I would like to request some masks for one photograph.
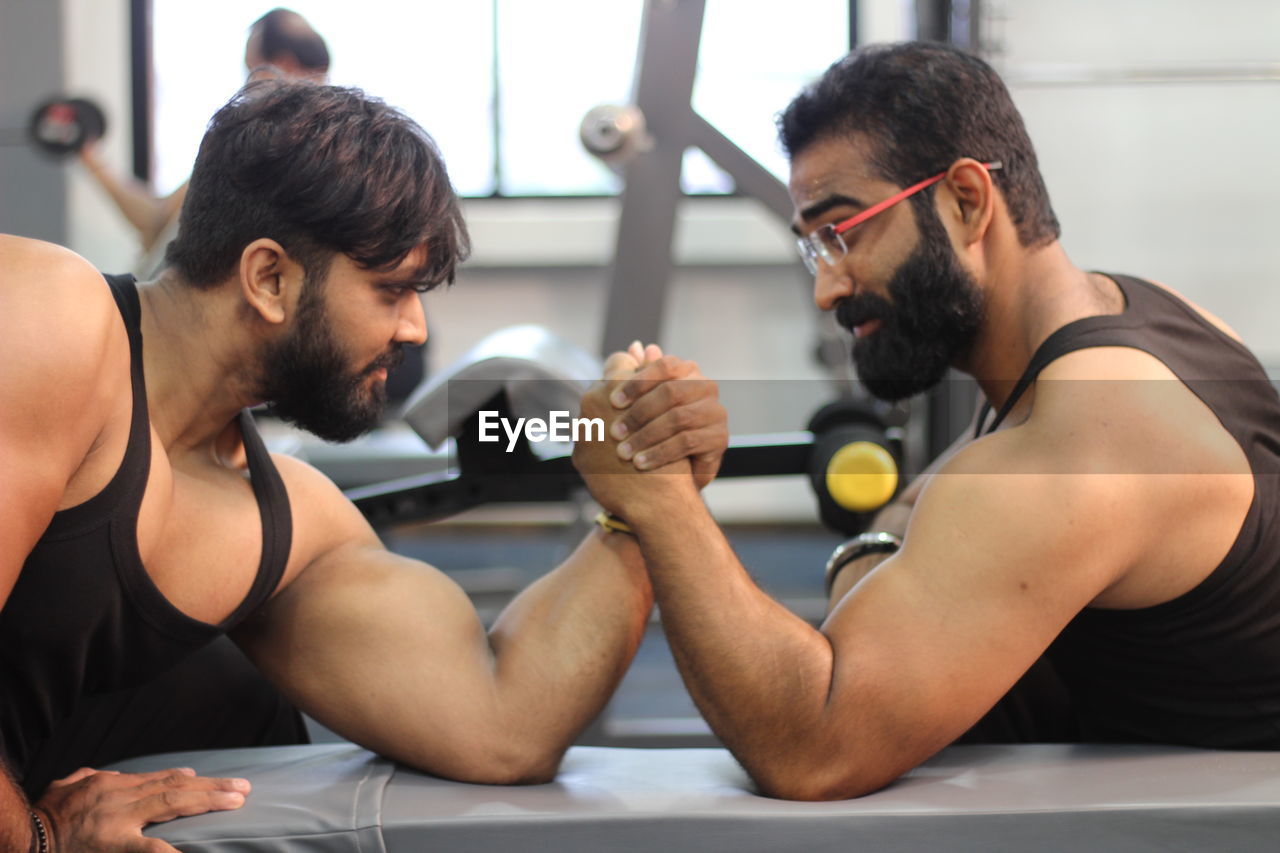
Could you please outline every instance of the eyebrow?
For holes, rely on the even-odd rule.
[[[389,277],[384,278],[379,282],[382,286],[410,288],[420,293],[430,292],[439,282],[433,282],[423,275],[415,274],[401,278]]]
[[[853,197],[841,194],[833,194],[810,206],[801,211],[799,215],[802,221],[811,221],[834,208],[844,206],[859,208],[866,208],[865,204]],[[799,226],[793,223],[790,230],[799,237],[800,231]]]

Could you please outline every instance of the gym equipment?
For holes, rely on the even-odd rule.
[[[375,526],[440,519],[486,503],[569,501],[584,488],[570,458],[571,444],[553,441],[531,443],[523,434],[511,440],[482,440],[478,412],[493,412],[492,421],[548,416],[553,411],[576,417],[581,396],[602,372],[601,362],[541,327],[525,325],[501,330],[485,338],[448,369],[437,374],[409,397],[401,417],[431,448],[446,448],[444,469],[346,490],[346,494]],[[835,530],[849,534],[861,531],[872,513],[895,495],[902,440],[867,405],[844,400],[825,407],[811,421],[807,432],[736,436],[725,455],[719,476],[723,478],[808,473],[819,497],[823,520]]]
[[[580,140],[587,151],[599,158],[616,171],[620,171],[638,155],[653,148],[653,138],[647,134],[644,116],[635,105],[600,105],[589,111],[580,125]]]
[[[821,519],[828,528],[852,536],[866,528],[873,513],[892,500],[899,490],[903,453],[902,431],[898,428],[890,429],[879,416],[865,404],[849,400],[839,400],[822,407],[810,420],[808,429],[815,437],[808,473],[812,487],[818,498]]]
[[[680,176],[685,148],[698,147],[733,178],[737,190],[761,202],[787,224],[793,211],[786,186],[692,108],[691,99],[706,0],[650,0],[645,6],[631,105],[602,105],[589,111],[579,128],[584,147],[623,175],[626,184],[622,193],[601,353],[624,349],[631,340],[660,341],[661,321],[673,264],[674,223],[681,197]]]
[[[502,787],[451,782],[409,770],[352,745],[325,745],[188,753],[131,760],[109,768],[133,772],[188,765],[202,774],[247,777],[255,788],[241,809],[183,818],[146,828],[145,835],[160,837],[190,853],[229,853],[240,850],[379,851],[615,851],[813,851],[882,850],[1017,851],[1265,849],[1280,832],[1280,777],[1276,753],[1213,751],[1157,746],[1039,745],[950,747],[882,791],[854,800],[821,803],[780,801],[759,796],[729,753],[719,749],[632,749],[572,746],[551,784]]]
[[[89,142],[100,138],[104,135],[107,125],[104,112],[94,101],[84,98],[69,98],[55,97],[41,103],[33,112],[28,125],[28,138],[37,149],[56,159],[64,159],[74,155]]]

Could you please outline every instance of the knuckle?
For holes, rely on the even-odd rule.
[[[679,403],[691,401],[694,398],[693,389],[689,387],[689,383],[682,379],[676,378],[667,383],[665,387],[667,394],[667,398],[674,403]]]
[[[654,390],[655,401],[660,404],[662,408],[670,408],[679,400],[678,395],[678,390],[675,383],[671,382],[665,382]]]
[[[665,442],[646,451],[646,468],[648,469],[661,467],[672,461],[672,454]]]

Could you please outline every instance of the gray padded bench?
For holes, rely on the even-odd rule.
[[[829,803],[788,802],[760,797],[728,753],[718,749],[667,749],[571,748],[553,784],[506,787],[454,783],[405,769],[348,743],[158,756],[115,765],[125,771],[190,765],[203,774],[245,776],[254,783],[254,792],[241,810],[180,819],[147,830],[192,853],[247,851],[406,853],[420,851],[558,851],[663,851],[912,851],[1215,851],[1280,849],[1280,753],[1228,753],[1164,747],[1032,745],[952,747],[885,790],[857,800]]]

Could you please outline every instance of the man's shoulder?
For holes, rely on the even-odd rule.
[[[1228,337],[1243,345],[1243,339],[1225,321],[1165,283],[1152,279],[1142,278],[1138,280],[1186,306],[1190,310],[1201,317],[1207,323]]]
[[[50,345],[34,348],[29,357],[39,359],[43,351],[56,356],[58,351],[76,350],[100,344],[120,327],[118,310],[105,279],[88,261],[70,250],[50,243],[0,234],[0,320],[9,339],[30,343],[42,340]]]
[[[99,390],[105,376],[123,364],[127,368],[127,361],[111,357],[119,351],[127,352],[128,342],[113,296],[102,275],[80,256],[57,245],[16,237],[0,236],[0,361],[22,369],[6,371],[8,395],[29,393],[36,388],[40,399],[55,404],[59,398],[84,398]]]
[[[378,539],[360,512],[331,479],[305,461],[285,454],[273,453],[271,457],[284,484],[289,499],[294,547],[284,583],[290,582],[297,573],[326,555],[348,546],[378,545]]]
[[[9,452],[18,465],[4,488],[15,512],[33,511],[40,526],[47,522],[46,511],[51,513],[99,442],[106,440],[113,425],[125,425],[110,432],[123,442],[130,411],[129,342],[106,281],[84,260],[65,249],[36,241],[7,237],[0,238],[0,453]]]
[[[1170,367],[1148,352],[1126,346],[1085,348],[1064,355],[1045,368],[1036,382],[1034,405],[1024,429],[1017,430],[1019,444],[1032,458],[1054,460],[1048,466],[1059,473],[1186,473],[1213,470],[1234,474],[1248,471],[1241,449],[1221,422],[1218,413],[1175,374]]]

